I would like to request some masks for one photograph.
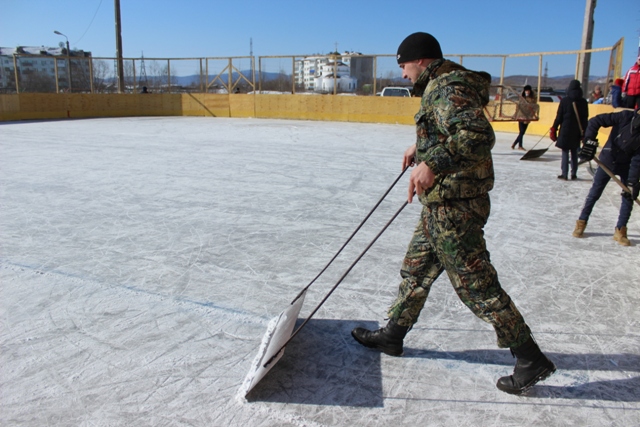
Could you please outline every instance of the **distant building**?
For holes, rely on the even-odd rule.
[[[328,56],[309,56],[311,57],[306,57],[301,61],[295,61],[303,66],[296,66],[296,72],[301,71],[302,75],[296,75],[296,80],[302,84],[306,90],[315,90],[315,78],[319,76],[320,74],[321,67],[329,61]]]
[[[351,76],[357,79],[357,90],[361,91],[365,84],[372,84],[374,75],[374,57],[370,56],[364,56],[356,55],[348,58],[349,62],[350,76]]]
[[[58,89],[63,90],[69,90],[69,71],[66,48],[38,47],[26,47],[20,46],[16,48],[0,47],[0,91],[6,92],[15,90],[16,68],[17,65],[20,91],[28,91],[31,87],[40,91],[55,91],[56,61],[57,65]],[[70,53],[72,90],[89,90],[90,67],[89,60],[83,60],[91,57],[91,53],[72,49]]]
[[[294,77],[296,86],[303,86],[304,84],[304,61],[299,60],[294,62]]]
[[[335,87],[337,87],[337,92],[346,93],[356,92],[357,86],[357,79],[350,76],[349,67],[342,62],[333,60],[332,60],[322,65],[319,75],[314,80],[314,91],[333,92]]]
[[[337,92],[354,92],[362,86],[363,82],[373,81],[373,57],[368,57],[356,52],[345,52],[339,55],[337,52],[329,55],[322,55],[305,57],[303,60],[296,61],[295,66],[295,80],[297,85],[302,86],[307,90],[333,92],[334,82],[338,83]]]

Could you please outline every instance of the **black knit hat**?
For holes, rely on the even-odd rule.
[[[439,42],[430,34],[422,32],[416,32],[406,37],[401,43],[398,48],[397,55],[397,60],[398,64],[424,58],[431,59],[441,59],[443,56]]]

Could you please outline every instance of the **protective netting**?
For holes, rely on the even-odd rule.
[[[539,105],[527,102],[519,93],[509,86],[504,85],[492,86],[491,94],[495,94],[485,108],[485,113],[490,121],[537,121],[539,118]]]

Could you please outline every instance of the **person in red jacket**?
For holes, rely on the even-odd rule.
[[[637,61],[627,72],[624,79],[624,83],[622,87],[623,107],[635,109],[640,102],[640,55],[638,55]]]

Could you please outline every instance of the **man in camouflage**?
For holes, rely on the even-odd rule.
[[[356,327],[352,332],[353,337],[361,344],[394,356],[403,355],[403,338],[417,321],[433,283],[445,269],[460,299],[474,314],[494,326],[499,347],[511,349],[517,361],[513,375],[500,378],[496,386],[507,393],[520,394],[555,371],[555,366],[541,351],[533,339],[529,328],[508,294],[502,289],[485,244],[483,228],[490,214],[489,192],[495,184],[491,152],[495,140],[494,132],[483,111],[489,96],[490,77],[487,73],[470,71],[455,63],[444,59],[438,41],[428,33],[414,33],[406,38],[399,47],[397,60],[405,78],[409,78],[414,84],[414,94],[422,96],[420,110],[415,116],[418,142],[405,151],[402,168],[415,165],[410,177],[408,200],[412,202],[415,191],[423,207],[420,219],[408,248],[401,270],[402,280],[397,297],[388,311],[389,321],[384,328],[374,331]]]

